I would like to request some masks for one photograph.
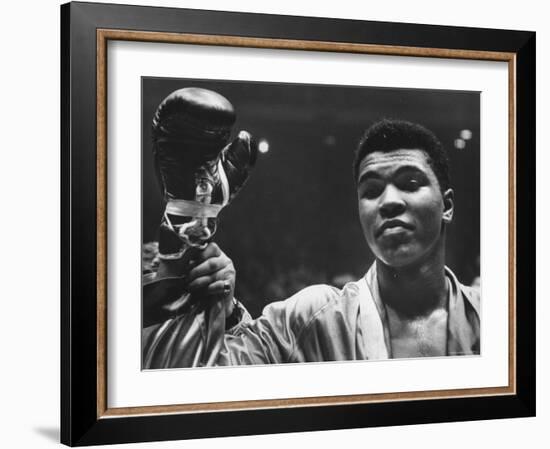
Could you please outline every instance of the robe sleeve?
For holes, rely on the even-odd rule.
[[[241,315],[237,324],[228,329],[224,306],[219,302],[210,304],[207,308],[201,307],[200,303],[193,306],[185,313],[155,325],[143,329],[142,338],[143,358],[142,362],[143,369],[150,369],[184,367],[267,364],[291,362],[296,354],[301,353],[297,349],[301,336],[317,315],[327,304],[327,285],[308,288],[285,300],[272,303],[265,307],[262,314],[258,319],[252,320],[242,305],[238,303],[237,311]]]

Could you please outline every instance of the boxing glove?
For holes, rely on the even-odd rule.
[[[230,141],[231,132],[236,118],[234,108],[226,98],[215,92],[205,89],[192,87],[177,90],[163,100],[154,115],[152,128],[154,161],[156,174],[166,205],[159,232],[159,258],[173,260],[181,259],[189,248],[203,248],[216,232],[218,214],[234,197],[246,181],[256,161],[257,146],[253,138],[245,131],[241,131],[234,140]]]

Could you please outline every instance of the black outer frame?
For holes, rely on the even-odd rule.
[[[306,431],[535,416],[535,102],[535,33],[531,32],[287,16],[89,3],[69,3],[61,6],[61,335],[61,442],[70,446]],[[97,418],[96,247],[96,203],[96,32],[97,28],[223,35],[420,47],[508,52],[516,53],[516,172],[517,186],[516,209],[517,222],[516,265],[517,269],[516,298],[516,366],[517,394],[512,395],[293,408],[105,418]]]

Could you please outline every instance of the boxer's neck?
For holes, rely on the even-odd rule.
[[[448,291],[447,283],[445,277],[445,262],[444,240],[437,244],[435,248],[421,260],[405,267],[391,267],[378,260],[376,264],[381,300],[399,314],[405,317],[412,317],[426,315],[441,307],[445,307]]]

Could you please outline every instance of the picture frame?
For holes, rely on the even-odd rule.
[[[305,431],[533,416],[535,412],[535,175],[535,33],[529,32],[239,13],[84,3],[76,2],[61,6],[61,116],[61,191],[62,211],[61,224],[61,441],[70,446]],[[352,396],[324,396],[200,404],[164,405],[115,409],[108,407],[107,348],[107,203],[107,118],[108,114],[107,43],[114,41],[152,42],[189,45],[363,54],[472,60],[502,61],[508,63],[509,83],[509,173],[508,280],[509,292],[509,384],[505,387],[489,387],[443,391],[399,392]]]

